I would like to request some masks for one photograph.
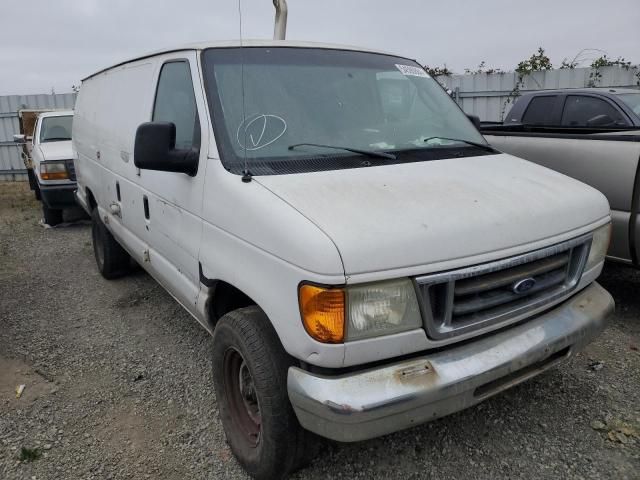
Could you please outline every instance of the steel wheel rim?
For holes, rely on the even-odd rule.
[[[231,346],[225,353],[223,366],[225,389],[225,394],[233,422],[238,428],[246,442],[252,447],[256,447],[260,441],[261,431],[261,414],[254,381],[248,366],[241,353]]]

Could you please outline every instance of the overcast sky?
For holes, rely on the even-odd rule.
[[[511,70],[540,46],[544,47],[554,63],[559,65],[564,58],[571,58],[584,48],[601,49],[613,57],[622,56],[635,63],[640,63],[640,0],[618,0],[614,3],[601,0],[465,0],[289,0],[288,39],[340,43],[375,48],[408,56],[428,65],[446,65],[456,73],[475,67],[483,60],[490,66]],[[234,39],[239,37],[238,0],[2,0],[0,23],[0,95],[42,93],[55,89],[57,93],[67,92],[85,76],[97,70],[136,55],[168,46],[198,41]],[[243,38],[272,38],[274,11],[271,0],[242,0]]]

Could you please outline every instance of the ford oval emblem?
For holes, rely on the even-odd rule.
[[[512,291],[517,294],[523,294],[532,289],[536,284],[536,279],[529,277],[515,282],[512,286]]]

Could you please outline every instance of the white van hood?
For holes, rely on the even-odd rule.
[[[38,146],[41,151],[43,160],[47,161],[56,160],[65,160],[73,158],[72,142],[70,141],[56,141],[41,143]]]
[[[274,193],[313,222],[333,240],[341,255],[346,274],[351,275],[424,265],[494,252],[545,240],[592,224],[609,216],[609,205],[604,196],[589,186],[551,170],[506,154],[298,174],[254,177],[256,181]]]

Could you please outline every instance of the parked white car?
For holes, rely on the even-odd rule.
[[[610,233],[609,205],[601,193],[569,177],[494,150],[446,93],[415,61],[394,55],[339,46],[276,41],[174,47],[108,68],[84,79],[76,104],[73,139],[77,154],[78,200],[93,217],[93,242],[98,268],[106,279],[126,274],[132,256],[175,297],[213,336],[212,364],[218,404],[229,444],[242,465],[256,478],[278,478],[303,464],[313,450],[313,433],[340,441],[359,441],[399,430],[469,407],[574,355],[603,329],[614,304],[610,295],[595,282],[601,271]]]
[[[74,194],[76,186],[72,144],[71,140],[73,116],[73,111],[67,110],[39,113],[31,142],[29,165],[33,174],[29,181],[34,183],[33,188],[36,193],[36,198],[42,201],[43,214],[45,223],[53,226],[62,222],[63,209],[76,205]],[[23,134],[14,136],[15,141],[24,145],[27,136]]]

